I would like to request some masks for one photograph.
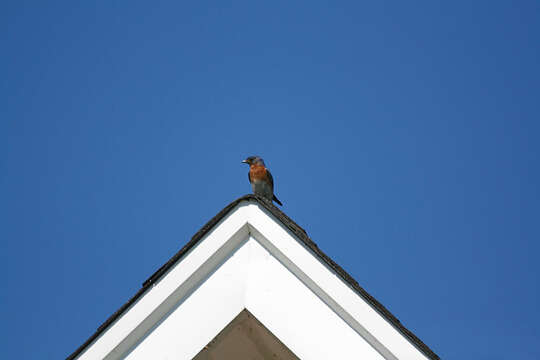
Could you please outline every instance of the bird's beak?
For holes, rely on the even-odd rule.
[[[248,161],[246,160],[242,160],[242,163],[244,163],[248,164]]]

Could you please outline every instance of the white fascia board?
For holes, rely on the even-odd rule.
[[[143,360],[153,358],[182,359],[190,360],[245,308],[250,311],[256,311],[258,315],[272,320],[267,328],[286,346],[301,359],[317,360],[348,359],[384,360],[384,358],[327,306],[294,275],[251,236],[217,269],[184,301],[174,309],[123,358],[127,360]]]
[[[250,253],[247,239],[241,242],[240,247],[236,249],[215,269],[186,297],[172,307],[170,311],[125,354],[121,354],[120,358],[128,360],[167,359],[192,359],[224,328],[245,308],[245,300],[247,271],[250,263]]]
[[[154,351],[169,349],[176,359],[190,359],[245,307],[286,345],[302,359],[325,359],[325,351],[339,348],[342,353],[331,352],[331,359],[361,355],[365,359],[428,359],[317,256],[259,204],[252,201],[239,204],[207,234],[118,319],[91,344],[78,358],[83,359],[143,359]],[[207,324],[196,332],[190,331],[198,321]],[[323,327],[316,331],[314,319],[321,319]],[[265,280],[273,287],[264,286]]]
[[[429,360],[426,356],[420,351],[360,295],[354,290],[324,262],[302,243],[271,214],[259,204],[252,202],[249,208],[249,215],[250,233],[306,285],[315,293],[346,322],[387,359],[416,359]],[[263,319],[258,320],[264,323]]]
[[[81,360],[110,359],[121,358],[123,354],[136,344],[139,338],[145,334],[179,302],[231,253],[248,235],[248,227],[246,221],[247,203],[241,203],[224,218],[179,261],[132,305],[91,344],[76,358]]]
[[[258,319],[262,324],[300,359],[320,360],[339,359],[386,360],[383,356],[350,326],[331,308],[296,276],[254,238],[245,245],[250,246],[250,262],[246,290],[246,309]]]

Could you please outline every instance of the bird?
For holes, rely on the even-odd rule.
[[[241,162],[247,164],[251,167],[248,173],[248,179],[251,184],[253,193],[256,195],[259,195],[267,199],[271,202],[274,201],[281,206],[283,206],[282,204],[274,194],[273,190],[274,188],[272,173],[267,169],[263,160],[260,156],[250,156]]]

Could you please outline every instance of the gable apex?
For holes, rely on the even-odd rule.
[[[288,258],[289,253],[285,254],[279,250],[279,245],[273,245],[274,236],[267,236],[272,232],[265,229],[271,221],[290,235],[319,262],[330,272],[335,275],[348,287],[406,339],[414,347],[429,359],[440,359],[435,353],[408,329],[380,303],[370,295],[346,272],[337,264],[319,249],[317,245],[308,237],[306,231],[298,225],[279,209],[267,200],[254,195],[246,195],[230,203],[199,230],[186,245],[144,282],[141,289],[125,304],[102,324],[93,335],[72,354],[67,359],[76,359],[99,338],[103,336],[114,323],[121,318],[152,288],[162,280],[180,261],[184,261],[195,248],[207,237],[221,226],[227,218],[236,213],[244,211],[247,221],[246,226],[242,227],[242,236],[253,236],[294,273],[307,284],[309,288],[328,304],[344,319],[387,359],[397,359],[393,352],[378,344],[377,337],[372,335],[375,331],[366,330],[358,321],[353,311],[349,311],[341,306],[336,296],[329,295],[333,290],[324,289],[314,279],[319,275],[305,274],[298,264],[302,261],[295,261]],[[258,211],[246,212],[254,206]],[[250,218],[251,214],[256,214],[257,218]],[[297,260],[304,256],[299,253]],[[346,299],[349,294],[340,299]],[[327,283],[319,278],[322,283]]]

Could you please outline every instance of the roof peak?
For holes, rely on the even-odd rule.
[[[248,194],[238,198],[230,203],[211,219],[170,259],[164,264],[142,284],[142,288],[126,303],[106,320],[89,339],[66,359],[74,359],[146,292],[156,282],[183,257],[214,227],[242,202],[255,202],[265,209],[299,240],[316,256],[323,262],[354,291],[367,302],[423,353],[432,360],[440,359],[433,351],[408,329],[388,310],[365,290],[340,266],[324,253],[318,247],[308,236],[305,230],[297,224],[271,202],[265,198],[252,194]]]

